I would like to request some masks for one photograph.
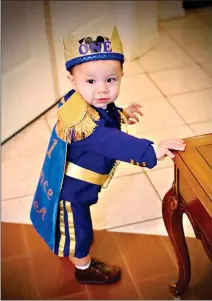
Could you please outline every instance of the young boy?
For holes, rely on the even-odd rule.
[[[90,211],[90,206],[98,202],[98,195],[102,187],[107,187],[120,160],[139,166],[152,168],[157,164],[157,160],[163,159],[167,155],[173,159],[174,155],[168,149],[185,150],[185,143],[180,139],[169,139],[161,141],[157,147],[150,141],[146,139],[139,139],[125,133],[127,124],[135,123],[138,119],[137,114],[142,115],[139,105],[135,104],[130,106],[124,110],[115,106],[115,101],[119,94],[120,85],[123,74],[122,66],[124,61],[122,44],[116,28],[114,28],[111,39],[100,36],[92,38],[88,37],[78,40],[71,35],[64,42],[65,50],[66,68],[69,72],[69,79],[74,89],[68,92],[59,104],[58,113],[58,119],[52,133],[43,167],[31,209],[31,218],[33,225],[55,254],[64,257],[69,257],[75,266],[75,277],[81,283],[91,283],[104,284],[113,283],[119,280],[121,275],[120,269],[115,266],[109,266],[96,259],[91,259],[89,253],[93,238],[93,232]]]

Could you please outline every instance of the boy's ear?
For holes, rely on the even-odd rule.
[[[76,89],[75,88],[75,81],[73,76],[70,72],[67,76],[68,80],[71,82],[72,88]]]
[[[67,77],[71,82],[75,79],[73,79],[73,75],[70,73],[68,73],[67,76]]]
[[[121,77],[123,77],[124,73],[124,71],[121,71]]]

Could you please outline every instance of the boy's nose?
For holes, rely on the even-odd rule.
[[[99,83],[98,88],[98,92],[100,93],[104,93],[108,91],[107,84],[105,83]]]

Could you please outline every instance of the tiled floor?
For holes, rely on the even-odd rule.
[[[184,138],[212,132],[212,9],[208,8],[189,13],[186,18],[160,22],[160,38],[157,45],[136,61],[125,63],[125,76],[122,83],[120,96],[116,103],[121,106],[125,106],[132,102],[137,102],[142,105],[144,116],[140,119],[140,123],[130,127],[130,133],[139,137],[148,138],[157,142],[164,138],[176,136]],[[98,204],[92,207],[93,226],[97,230],[110,229],[119,245],[119,252],[123,252],[127,246],[122,243],[123,232],[135,233],[140,234],[139,243],[135,248],[147,253],[150,263],[145,263],[147,270],[153,268],[151,279],[147,279],[145,275],[140,276],[144,267],[137,269],[135,261],[131,266],[131,272],[125,267],[128,271],[128,279],[122,283],[128,293],[125,296],[140,298],[169,298],[166,288],[163,284],[169,282],[171,278],[176,276],[176,268],[172,261],[168,267],[156,263],[152,264],[154,254],[149,254],[145,249],[149,239],[154,244],[158,241],[167,241],[167,234],[163,223],[161,209],[161,201],[165,192],[170,188],[173,180],[173,161],[166,159],[157,165],[153,170],[143,169],[123,163],[118,168],[114,179],[108,189],[102,192]],[[56,118],[56,107],[55,107],[15,137],[2,146],[2,222],[30,224],[29,211],[46,150],[51,130]],[[34,280],[40,278],[40,274],[33,275],[32,270],[35,263],[40,265],[53,260],[58,273],[62,267],[56,259],[39,256],[31,256],[28,249],[19,250],[22,245],[17,236],[16,256],[21,255],[18,264],[18,270],[24,269],[24,278],[30,270],[32,280],[22,289],[46,298],[52,297],[47,289],[39,294],[37,290],[39,286]],[[72,299],[99,297],[103,291],[96,287],[89,290],[74,284],[74,290],[66,283],[62,280],[56,286],[58,291],[54,293],[54,298],[75,294]],[[196,264],[198,279],[189,298],[196,297],[201,289],[207,273],[212,270],[211,266],[199,272],[200,265]],[[15,268],[15,262],[5,259],[4,265],[8,267],[5,278],[12,276]],[[190,223],[185,217],[184,222],[186,236],[194,236]],[[115,288],[105,289],[105,296],[112,298],[117,297]],[[63,276],[73,281],[71,274],[67,276],[68,271],[64,269]],[[132,260],[134,255],[128,253],[128,260]],[[132,243],[136,244],[137,237],[133,243],[133,236],[129,234]],[[21,284],[21,280],[16,283],[17,290]],[[116,262],[121,260],[116,252]],[[22,231],[22,226],[17,226],[18,231]],[[192,239],[191,247],[197,243]],[[26,260],[30,255],[34,261]],[[150,289],[150,285],[155,287],[154,292]],[[141,292],[137,289],[138,283],[134,281],[138,281]],[[121,265],[127,264],[122,260]],[[118,296],[124,298],[123,294]]]

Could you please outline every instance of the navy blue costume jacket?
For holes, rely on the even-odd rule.
[[[102,186],[94,184],[65,175],[66,160],[88,170],[101,174],[109,174],[116,160],[122,161],[141,166],[152,168],[157,164],[157,161],[152,141],[145,139],[140,139],[125,133],[120,130],[120,115],[118,111],[123,109],[117,108],[114,103],[108,105],[106,109],[92,108],[99,113],[99,119],[96,123],[95,130],[88,137],[69,143],[60,139],[56,131],[56,127],[53,129],[48,148],[43,167],[33,202],[30,215],[33,225],[53,251],[55,247],[55,237],[56,225],[59,201],[62,199],[72,202],[84,202],[88,204],[94,204],[98,199],[98,195]],[[69,100],[75,91],[71,90],[64,97],[65,102]]]

